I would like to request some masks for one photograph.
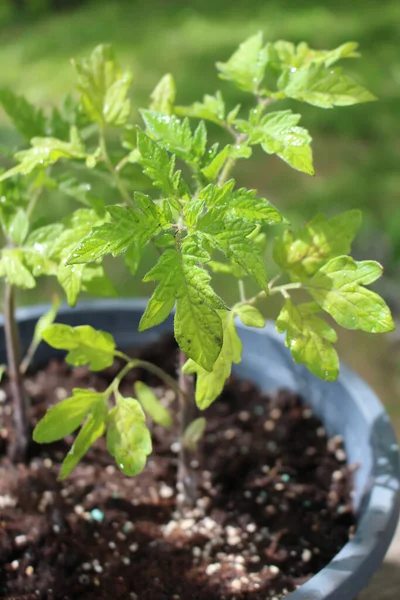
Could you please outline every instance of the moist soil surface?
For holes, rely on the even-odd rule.
[[[279,599],[300,586],[329,562],[353,534],[355,521],[351,506],[352,467],[346,467],[346,456],[340,436],[328,440],[320,421],[313,416],[311,409],[292,393],[283,390],[271,396],[261,392],[252,384],[232,377],[219,400],[206,411],[207,431],[191,464],[199,486],[199,497],[195,508],[183,514],[177,512],[175,486],[178,445],[176,441],[177,424],[171,431],[152,426],[154,452],[142,474],[131,479],[120,473],[108,453],[103,439],[98,441],[66,481],[57,482],[61,461],[71,445],[73,437],[50,445],[32,445],[28,464],[12,465],[5,455],[12,433],[12,417],[7,380],[0,390],[0,596],[9,600],[114,600],[252,600]],[[116,364],[102,373],[92,374],[85,368],[71,368],[55,359],[43,369],[27,377],[25,383],[32,402],[31,417],[32,427],[43,416],[48,406],[67,397],[74,387],[105,389],[121,365]],[[140,352],[140,356],[154,362],[173,375],[176,365],[174,341],[167,338]],[[152,386],[162,401],[175,414],[177,401],[173,392],[162,387],[157,379],[137,369],[124,380],[121,391],[131,397],[133,380],[141,379]]]

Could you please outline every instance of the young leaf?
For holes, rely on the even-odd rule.
[[[18,174],[27,175],[38,168],[45,168],[55,163],[62,158],[73,159],[86,159],[86,153],[81,141],[76,131],[73,127],[71,130],[71,138],[69,142],[62,141],[56,138],[44,137],[36,137],[31,140],[32,147],[27,150],[20,151],[15,154],[15,158],[20,164],[0,175],[0,182],[13,176]]]
[[[333,381],[337,379],[339,371],[339,358],[331,343],[337,342],[337,335],[334,329],[314,314],[314,308],[307,304],[295,305],[287,299],[276,321],[276,327],[279,333],[287,332],[286,339],[286,345],[290,350],[295,362],[305,364],[308,369],[318,377],[327,381]]]
[[[31,273],[25,265],[23,252],[19,249],[3,249],[1,253],[0,264],[0,278],[3,276],[9,285],[14,285],[23,289],[33,289],[36,285],[35,280]]]
[[[175,164],[175,156],[169,156],[166,150],[146,135],[140,130],[138,130],[137,137],[137,143],[140,154],[140,164],[142,165],[144,173],[153,180],[153,185],[162,189],[167,197],[176,197],[180,188],[180,171],[174,172]]]
[[[319,306],[331,315],[337,323],[346,328],[362,330],[373,333],[378,333],[391,331],[395,328],[390,311],[384,300],[375,293],[362,286],[371,284],[382,275],[383,269],[380,264],[374,261],[367,261],[357,262],[347,255],[332,259],[326,264],[304,285]]]
[[[128,250],[133,243],[139,249],[145,245],[151,238],[157,234],[165,223],[162,213],[155,203],[148,197],[137,192],[135,196],[136,203],[141,210],[139,211],[132,208],[115,205],[106,208],[113,220],[111,223],[105,223],[92,229],[88,235],[82,239],[78,246],[73,250],[68,259],[67,264],[77,264],[95,261],[105,255],[110,254],[116,256]]]
[[[106,332],[94,329],[90,326],[84,326],[72,327],[62,324],[53,324],[42,333],[44,339],[48,344],[54,348],[68,351],[66,359],[66,363],[76,366],[80,366],[88,364],[90,370],[95,371],[100,371],[111,366],[114,360],[114,354],[116,346],[112,335]]]
[[[11,219],[8,224],[8,234],[12,241],[16,246],[22,245],[28,233],[29,227],[29,220],[27,215],[25,211],[21,208],[16,211]]]
[[[213,214],[209,213],[204,220],[200,220],[199,224],[199,228],[206,236],[210,244],[215,248],[221,251],[232,261],[243,269],[249,276],[253,278],[262,289],[267,293],[269,293],[266,268],[264,261],[256,245],[252,241],[249,236],[254,230],[254,224],[250,223],[248,224],[239,219],[225,221],[213,219]]]
[[[251,305],[243,303],[238,303],[232,307],[232,312],[239,317],[239,318],[244,325],[251,327],[263,328],[265,325],[265,319],[262,315],[257,308]]]
[[[206,428],[207,423],[205,418],[200,417],[191,422],[184,432],[183,443],[188,450],[192,452],[196,451],[198,444],[204,435]]]
[[[204,167],[201,171],[208,181],[214,182],[222,170],[227,160],[230,156],[231,152],[231,146],[227,145],[217,154],[212,158],[208,165]]]
[[[293,71],[287,71],[279,80],[278,85],[286,97],[302,101],[323,108],[331,108],[334,106],[346,106],[376,100],[373,95],[348,76],[343,74],[340,69],[328,69],[322,64],[311,64]]]
[[[60,440],[73,433],[81,424],[83,420],[95,406],[99,405],[104,407],[106,399],[104,394],[85,389],[75,388],[71,397],[64,400],[47,410],[45,415],[36,426],[33,433],[33,438],[36,443],[49,443]]]
[[[227,219],[231,220],[242,219],[245,223],[262,224],[282,223],[283,218],[279,211],[265,199],[257,197],[257,191],[243,188],[233,191],[232,180],[221,187],[211,184],[204,188],[200,194],[199,199],[205,201],[208,207],[217,209],[210,214],[209,219],[212,221],[216,219]],[[205,218],[202,223],[206,222]]]
[[[358,44],[354,42],[348,42],[332,50],[315,50],[310,48],[307,43],[303,42],[296,45],[290,42],[280,40],[274,43],[270,49],[270,56],[273,67],[279,71],[287,69],[297,69],[311,63],[318,64],[323,63],[327,68],[343,58],[359,57],[357,52]]]
[[[225,118],[225,104],[221,92],[217,91],[215,95],[205,95],[202,102],[196,102],[190,106],[179,106],[175,108],[176,113],[179,115],[209,120],[219,124],[223,123]]]
[[[110,453],[115,459],[118,466],[124,474],[131,476],[139,474],[145,467],[147,456],[151,453],[152,449],[151,437],[145,422],[145,416],[138,401],[132,398],[125,398],[118,394],[117,397],[117,406],[111,410],[108,416],[107,447]]]
[[[230,375],[233,363],[237,364],[241,361],[242,344],[236,332],[234,321],[234,312],[221,313],[221,317],[223,325],[223,344],[219,355],[213,366],[212,371],[207,371],[190,358],[184,366],[183,371],[187,374],[196,374],[197,376],[195,397],[197,405],[202,411],[213,403],[219,396],[222,392],[226,381]]]
[[[220,72],[220,77],[234,82],[240,89],[250,92],[257,93],[260,85],[264,77],[265,70],[268,60],[268,55],[267,50],[263,43],[263,37],[261,32],[242,43],[237,50],[226,63],[218,62],[216,66]]]
[[[152,111],[157,111],[169,115],[173,113],[176,92],[174,79],[171,74],[164,75],[151,94],[151,102],[149,108]]]
[[[172,418],[168,410],[162,405],[160,401],[151,389],[145,384],[143,382],[137,381],[134,386],[135,394],[137,398],[144,410],[154,422],[164,427],[168,428],[172,427]]]
[[[317,215],[303,227],[296,232],[286,230],[282,238],[276,238],[273,253],[274,259],[283,270],[289,272],[292,277],[302,280],[307,279],[313,275],[330,259],[350,252],[352,242],[361,224],[362,216],[360,210],[351,210],[340,214],[328,220],[324,214]]]
[[[69,475],[96,440],[102,436],[105,430],[106,407],[104,403],[98,403],[93,406],[90,414],[81,429],[71,449],[66,456],[63,462],[60,475],[58,479],[63,480]]]
[[[46,121],[42,109],[37,109],[22,96],[17,95],[11,90],[7,88],[0,88],[0,103],[6,113],[22,136],[28,141],[35,137],[46,136]]]
[[[167,115],[161,112],[141,109],[141,114],[146,126],[146,132],[160,145],[170,152],[175,154],[182,159],[190,162],[192,158],[192,152],[193,140],[188,118],[182,121],[173,115]]]
[[[300,115],[292,113],[289,109],[285,111],[272,112],[262,117],[258,123],[253,125],[249,122],[240,120],[235,122],[238,129],[249,136],[248,143],[252,145],[256,144],[260,144],[265,152],[269,154],[275,154],[281,158],[292,167],[300,171],[313,175],[314,171],[312,162],[311,137],[306,129],[298,126]]]
[[[186,354],[206,369],[210,370],[220,351],[222,343],[222,326],[220,317],[216,311],[225,308],[225,304],[213,291],[209,284],[211,276],[197,264],[209,261],[209,255],[203,252],[189,237],[184,240],[180,254],[174,250],[166,250],[159,260],[156,266],[151,269],[143,281],[156,280],[160,282],[150,300],[140,323],[139,330],[143,330],[161,323],[170,313],[177,300],[177,309],[175,317],[175,336],[180,346]]]
[[[78,75],[78,88],[81,93],[81,100],[84,111],[91,120],[100,124],[108,123],[117,126],[123,126],[128,120],[130,113],[130,102],[127,97],[132,80],[132,74],[128,71],[122,72],[115,58],[111,45],[100,45],[95,48],[90,57],[73,63]]]

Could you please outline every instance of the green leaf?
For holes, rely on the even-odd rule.
[[[126,251],[134,244],[136,248],[141,248],[154,236],[158,233],[165,224],[163,216],[159,208],[149,197],[137,192],[134,199],[141,211],[128,207],[123,207],[116,205],[106,208],[113,219],[111,223],[105,223],[97,227],[92,228],[90,232],[71,253],[67,261],[68,264],[77,264],[95,261],[107,254],[115,256]]]
[[[384,300],[377,294],[361,286],[372,283],[382,275],[383,269],[380,264],[374,261],[367,261],[357,262],[347,255],[332,259],[326,264],[304,285],[319,306],[331,315],[337,323],[346,328],[362,330],[373,333],[378,333],[391,331],[395,328],[390,311]]]
[[[184,446],[191,452],[196,452],[198,444],[204,435],[206,428],[207,423],[205,418],[200,417],[191,422],[184,432],[183,441]]]
[[[94,329],[90,326],[84,326],[72,327],[62,324],[53,324],[48,329],[43,332],[43,338],[48,344],[54,348],[69,351],[66,358],[66,363],[76,366],[80,366],[88,364],[90,370],[95,371],[100,371],[111,366],[113,364],[116,345],[112,335],[106,332]]]
[[[46,136],[46,121],[42,109],[37,109],[22,96],[17,95],[11,90],[7,88],[0,88],[0,103],[6,113],[13,123],[16,128],[28,142],[34,137]]]
[[[102,297],[116,297],[117,293],[113,284],[104,272],[104,267],[101,265],[94,265],[86,265],[82,277],[82,291],[83,291],[92,295]]]
[[[204,121],[201,121],[196,129],[193,134],[192,151],[192,156],[196,158],[201,159],[204,155],[206,151],[207,141],[207,131],[205,126]]]
[[[174,108],[174,104],[176,92],[174,80],[172,74],[165,74],[162,78],[153,91],[151,95],[151,101],[149,109],[153,111],[157,111],[168,115],[172,114]]]
[[[137,381],[134,386],[135,394],[144,410],[154,422],[164,427],[168,428],[172,427],[172,418],[168,410],[162,405],[160,401],[151,389],[145,384],[143,382]]]
[[[85,265],[79,264],[75,264],[71,265],[61,262],[58,268],[57,277],[58,281],[65,292],[69,306],[75,306],[82,286],[82,279]]]
[[[3,277],[10,285],[14,285],[23,289],[33,289],[36,285],[35,280],[31,273],[24,264],[24,257],[23,252],[19,249],[3,249],[1,254],[0,263],[0,277]]]
[[[253,223],[245,223],[241,219],[229,220],[219,220],[213,218],[212,212],[199,221],[199,230],[205,234],[208,240],[213,247],[221,251],[233,262],[241,267],[249,276],[253,278],[264,291],[269,295],[266,267],[263,259],[257,246],[248,236],[256,229]]]
[[[285,231],[282,238],[276,238],[273,253],[274,259],[283,270],[288,272],[296,279],[305,280],[313,275],[331,258],[349,253],[351,249],[351,244],[361,224],[362,216],[361,212],[357,210],[351,210],[340,214],[328,220],[324,214],[317,215],[303,227],[296,232]]]
[[[45,415],[36,426],[33,433],[33,438],[36,443],[50,443],[64,438],[73,433],[81,424],[83,420],[96,405],[104,406],[106,399],[104,394],[85,389],[74,388],[72,397],[66,399],[47,410]]]
[[[225,164],[225,163],[230,156],[231,150],[231,146],[227,145],[214,157],[212,159],[206,167],[202,168],[201,173],[210,181],[215,181]]]
[[[276,328],[280,333],[287,332],[286,339],[286,346],[290,349],[295,363],[305,364],[309,370],[319,378],[329,381],[333,381],[337,379],[339,371],[339,358],[331,343],[337,342],[337,335],[334,329],[321,319],[313,314],[314,308],[307,304],[295,305],[287,299],[276,321]]]
[[[129,270],[131,275],[136,275],[142,258],[142,250],[134,242],[124,254],[124,261]]]
[[[311,64],[293,71],[289,71],[283,74],[278,83],[279,87],[287,97],[302,101],[323,108],[331,108],[334,106],[346,106],[358,103],[373,101],[375,97],[351,78],[343,74],[340,69],[328,69],[322,64]]]
[[[132,81],[132,75],[130,71],[122,72],[115,58],[111,45],[100,45],[95,48],[90,57],[73,63],[78,75],[78,88],[81,93],[81,100],[84,111],[92,121],[102,124],[106,123],[118,126],[124,126],[130,115],[131,105],[127,97]]]
[[[292,167],[300,171],[313,175],[314,171],[312,161],[312,153],[310,145],[312,140],[307,130],[297,125],[301,116],[293,113],[289,110],[267,113],[257,124],[253,125],[246,121],[236,121],[237,128],[249,136],[248,143],[252,145],[256,144],[260,144],[265,152],[269,154],[275,154],[281,158]]]
[[[204,188],[198,197],[205,201],[208,207],[216,209],[209,216],[210,221],[227,219],[231,220],[242,219],[245,223],[262,224],[268,224],[281,223],[283,219],[282,216],[276,208],[265,199],[257,197],[257,191],[243,188],[233,191],[233,182],[229,181],[222,187],[211,184]]]
[[[63,480],[69,475],[96,440],[102,436],[105,430],[106,407],[104,403],[99,403],[92,406],[92,411],[89,415],[85,423],[81,429],[71,449],[64,459],[61,469],[59,480]]]
[[[239,364],[241,360],[242,345],[235,328],[233,312],[226,312],[221,314],[223,326],[223,343],[221,351],[210,372],[206,370],[194,361],[189,359],[183,368],[184,374],[197,374],[196,389],[196,403],[201,410],[205,409],[213,403],[219,396],[222,392],[226,381],[231,373],[233,363]]]
[[[215,95],[205,95],[202,102],[196,102],[190,106],[179,106],[175,108],[176,113],[179,115],[209,120],[219,124],[223,123],[225,118],[225,104],[221,92],[217,91]]]
[[[33,339],[33,343],[37,346],[42,341],[43,337],[43,332],[51,326],[54,322],[57,316],[58,311],[60,306],[60,300],[58,296],[54,296],[51,308],[43,315],[39,318],[37,322],[34,330]]]
[[[315,50],[310,48],[307,43],[302,42],[297,45],[287,41],[280,41],[274,43],[270,49],[270,56],[273,66],[279,71],[285,70],[285,68],[296,69],[305,66],[310,63],[319,64],[321,63],[328,67],[335,63],[342,58],[358,57],[359,55],[356,51],[359,45],[354,42],[348,42],[332,50]]]
[[[180,120],[174,115],[167,115],[161,112],[147,110],[141,109],[141,114],[146,126],[146,132],[160,145],[170,152],[174,153],[183,160],[191,161],[192,157],[193,138],[188,119]]]
[[[72,127],[71,132],[71,140],[68,142],[62,141],[55,138],[45,137],[36,137],[31,140],[32,147],[27,150],[20,151],[15,154],[15,158],[20,164],[0,175],[0,182],[13,176],[18,174],[27,175],[38,168],[45,168],[64,158],[69,159],[85,159],[86,155],[85,150],[79,137],[76,130]]]
[[[250,92],[257,93],[260,85],[263,79],[268,59],[268,55],[267,50],[263,43],[263,37],[261,31],[259,33],[251,37],[240,45],[238,49],[226,63],[218,62],[216,66],[220,72],[220,77],[234,82],[240,89]]]
[[[222,325],[217,310],[226,308],[224,302],[217,296],[209,285],[210,275],[198,264],[209,261],[209,255],[203,251],[188,237],[183,242],[180,255],[174,250],[166,250],[157,263],[145,277],[143,281],[151,281],[155,280],[160,282],[150,300],[140,323],[139,330],[143,330],[161,323],[170,313],[177,300],[177,307],[175,318],[175,336],[179,345],[186,354],[209,371],[219,354],[222,344]]]
[[[118,394],[117,399],[117,406],[111,410],[108,416],[109,423],[107,433],[107,446],[110,453],[115,459],[118,466],[124,474],[131,476],[139,474],[145,467],[147,456],[151,453],[152,449],[151,437],[145,422],[145,416],[139,403],[136,399],[130,398],[125,398]]]
[[[166,150],[138,129],[137,138],[138,149],[140,153],[140,164],[142,165],[144,173],[153,180],[153,185],[162,189],[167,197],[174,197],[179,193],[181,172],[175,172],[175,156],[169,156]]]
[[[251,305],[243,303],[238,303],[232,307],[232,312],[239,317],[243,324],[247,326],[252,327],[263,328],[265,325],[265,319],[258,309]]]
[[[29,227],[29,221],[28,217],[26,213],[23,209],[18,209],[14,214],[8,225],[8,234],[14,244],[18,246],[22,245],[28,233]]]

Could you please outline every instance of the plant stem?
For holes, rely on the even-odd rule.
[[[23,388],[22,378],[19,370],[20,362],[20,348],[18,332],[15,315],[14,287],[6,282],[5,287],[4,310],[4,324],[9,377],[12,396],[13,400],[15,431],[15,440],[10,446],[9,453],[11,460],[18,462],[24,460],[28,446],[29,416],[29,404]]]
[[[132,200],[129,194],[121,180],[119,176],[118,170],[114,167],[109,156],[107,148],[104,127],[100,127],[99,136],[100,145],[104,162],[107,168],[111,175],[113,180],[123,199],[126,204],[131,205],[133,204]]]
[[[246,300],[246,295],[245,290],[244,283],[242,279],[239,279],[238,282],[239,292],[240,296],[240,300],[243,304]]]
[[[187,360],[187,357],[183,351],[179,349],[179,361],[178,365],[179,373],[179,388],[184,392],[179,395],[180,409],[180,450],[178,462],[177,484],[177,488],[182,500],[180,503],[180,509],[188,508],[192,508],[195,504],[197,497],[197,484],[195,475],[190,463],[192,459],[192,452],[184,445],[184,435],[187,428],[196,417],[196,406],[194,398],[194,383],[193,376],[184,374],[183,367]]]
[[[270,288],[270,294],[272,295],[277,293],[281,293],[285,298],[289,298],[288,290],[300,289],[303,283],[299,282],[297,283],[291,283],[273,287],[272,285]],[[262,291],[246,301],[246,303],[252,305],[256,303],[260,299],[267,297],[266,291]],[[270,282],[273,283],[274,279]]]

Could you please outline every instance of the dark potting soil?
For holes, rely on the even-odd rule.
[[[119,472],[106,450],[104,440],[99,441],[65,482],[57,482],[61,460],[72,444],[72,438],[50,445],[33,445],[28,465],[12,466],[4,455],[11,435],[11,408],[6,381],[0,392],[0,597],[10,600],[115,600],[260,600],[281,598],[301,585],[330,561],[352,535],[355,525],[351,504],[352,468],[345,465],[346,457],[341,438],[328,439],[320,421],[313,416],[311,409],[294,394],[282,391],[272,396],[260,392],[253,384],[231,378],[222,396],[206,413],[208,423],[205,437],[191,465],[198,479],[199,497],[195,509],[181,517],[176,511],[175,479],[178,448],[173,431],[153,427],[154,452],[142,474],[130,479]],[[84,368],[69,369],[63,362],[52,361],[46,368],[26,378],[26,387],[32,400],[32,426],[45,414],[47,406],[68,396],[73,387],[92,387],[104,391],[119,367],[115,365],[103,373],[91,374]],[[175,369],[175,347],[169,338],[140,353],[173,374]],[[123,383],[122,392],[132,396],[132,382],[139,378],[152,385],[164,404],[174,411],[176,402],[174,393],[162,387],[156,379],[136,369]]]

